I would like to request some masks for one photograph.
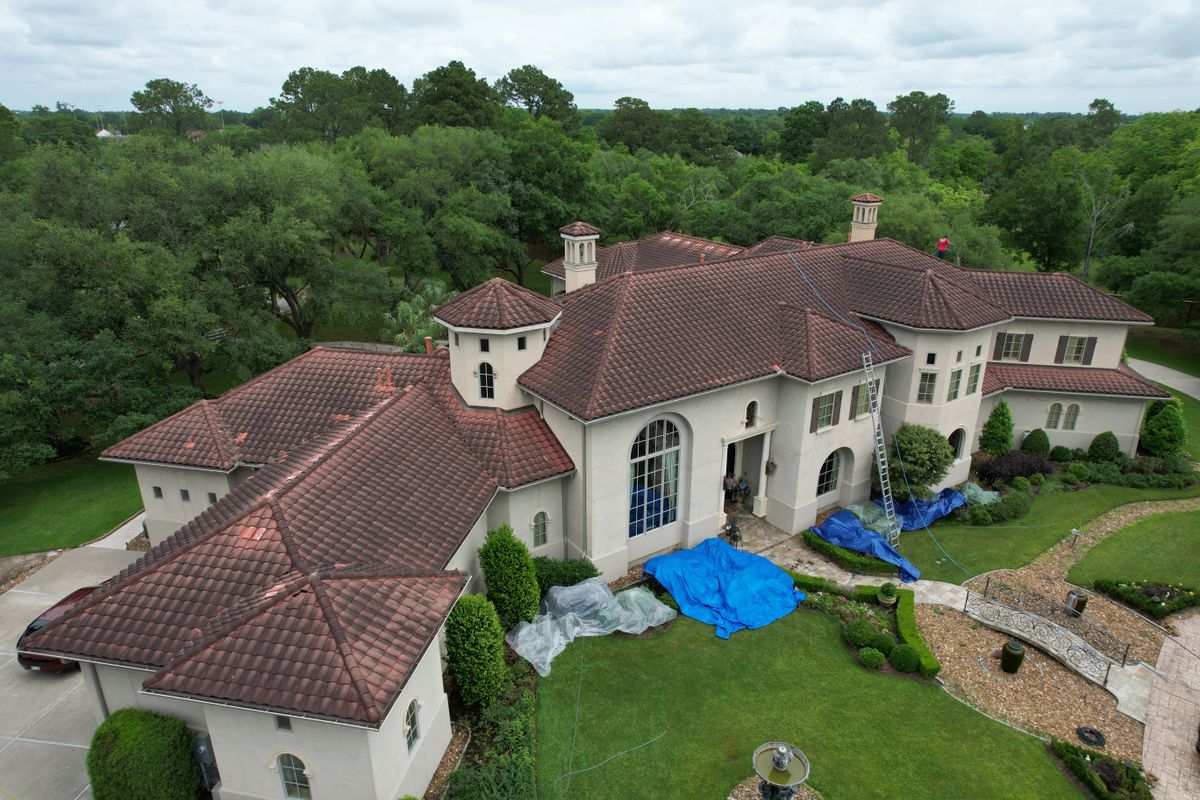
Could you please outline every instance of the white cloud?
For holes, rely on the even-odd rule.
[[[150,79],[164,76],[197,84],[227,108],[248,109],[268,103],[290,70],[305,66],[341,71],[356,64],[387,69],[408,85],[425,71],[457,58],[490,80],[523,63],[534,63],[572,89],[582,107],[607,107],[621,95],[641,96],[657,107],[777,107],[815,99],[868,97],[881,106],[897,94],[916,89],[949,94],[960,110],[1084,110],[1093,97],[1104,96],[1129,112],[1200,107],[1200,11],[1195,0],[1153,0],[1138,4],[1108,0],[1066,0],[1051,4],[1011,0],[973,5],[954,0],[806,0],[742,0],[738,3],[628,0],[570,5],[542,0],[513,3],[346,0],[197,0],[185,4],[130,0],[108,5],[71,0],[0,0],[0,102],[18,109],[63,100],[84,108],[127,109],[129,95]]]

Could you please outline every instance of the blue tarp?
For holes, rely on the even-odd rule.
[[[911,499],[903,503],[896,503],[896,512],[901,524],[901,530],[905,531],[918,530],[949,514],[956,509],[966,504],[966,497],[960,492],[951,488],[946,488],[930,500]],[[876,500],[876,505],[882,505]]]
[[[898,552],[881,534],[863,527],[861,521],[849,511],[844,510],[831,515],[819,526],[812,529],[822,538],[831,543],[853,551],[870,555],[898,567],[901,580],[907,582],[919,579],[920,573],[918,569]]]
[[[766,558],[737,550],[721,539],[711,538],[700,543],[694,548],[652,558],[645,563],[644,572],[658,580],[677,602],[682,613],[699,621],[716,625],[716,636],[725,639],[738,630],[760,628],[792,612],[807,597],[784,571]]]
[[[648,530],[652,530],[675,521],[677,512],[671,506],[669,501],[662,497],[661,493],[654,489],[635,486],[631,493],[631,499],[629,519],[629,535],[633,536],[641,534]]]

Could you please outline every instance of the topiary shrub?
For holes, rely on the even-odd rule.
[[[123,708],[112,713],[95,731],[86,760],[93,796],[98,800],[195,800],[201,788],[201,777],[193,757],[194,737],[182,720],[135,708]]]
[[[1013,430],[1013,422],[1011,412],[1006,402],[1001,398],[996,404],[982,428],[980,438],[980,450],[993,455],[1002,455],[1012,450]]]
[[[572,586],[584,580],[599,576],[599,572],[591,562],[585,559],[560,560],[541,556],[533,559],[534,567],[540,596],[544,597],[550,588],[557,586]]]
[[[1170,402],[1160,401],[1152,404],[1141,431],[1140,446],[1155,456],[1165,457],[1178,455],[1183,449],[1186,438],[1186,430],[1184,421],[1177,399]]]
[[[866,646],[878,631],[877,627],[866,619],[856,619],[842,625],[843,638],[852,646],[861,648]]]
[[[897,644],[889,654],[888,659],[892,666],[897,670],[904,673],[911,673],[917,671],[919,664],[919,658],[916,649],[910,645],[906,644]]]
[[[884,654],[875,648],[869,647],[862,647],[858,653],[858,659],[861,665],[868,669],[876,670],[881,668],[885,660]]]
[[[1071,450],[1063,445],[1053,446],[1049,453],[1049,458],[1056,463],[1065,463],[1071,460]]]
[[[1021,445],[1021,451],[1028,453],[1034,453],[1045,456],[1049,455],[1050,449],[1050,444],[1048,436],[1045,431],[1039,428],[1031,431],[1026,435]]]
[[[895,641],[889,633],[881,631],[870,638],[867,646],[881,652],[884,656],[888,656],[896,645]]]
[[[1089,480],[1091,476],[1091,470],[1086,463],[1076,461],[1069,464],[1067,469],[1067,473],[1078,482],[1083,482]]]
[[[460,697],[467,706],[486,707],[496,700],[504,689],[506,678],[503,631],[493,604],[481,595],[467,595],[460,598],[448,618],[445,633],[448,667]]]
[[[1029,480],[1030,484],[1036,487],[1043,487],[1046,482],[1046,478],[1042,473],[1038,472],[1029,476]]]
[[[994,485],[1002,482],[1011,484],[1014,478],[1019,476],[1027,477],[1037,472],[1050,472],[1051,466],[1044,455],[1014,451],[997,456],[979,465],[977,472],[980,479]]]
[[[1020,491],[1029,491],[1031,484],[1030,479],[1023,476],[1016,476],[1012,481],[1011,485],[1013,489]]]
[[[510,526],[506,524],[489,532],[478,554],[486,585],[487,596],[495,606],[503,630],[509,630],[519,622],[531,620],[538,610],[540,598],[538,582],[533,561],[527,548],[514,534]]]
[[[1119,443],[1114,433],[1110,431],[1105,431],[1094,437],[1087,452],[1089,461],[1114,462],[1121,454]]]
[[[1031,502],[1031,496],[1028,492],[1019,490],[1014,486],[1014,490],[1010,492],[999,501],[987,507],[990,513],[993,523],[1015,520],[1023,516],[1028,512]]]
[[[886,582],[880,586],[877,592],[877,596],[885,598],[891,598],[896,597],[897,587],[894,583]]]
[[[902,470],[897,468],[892,487],[895,498],[902,502],[909,499],[909,491],[918,498],[928,498],[931,494],[930,486],[940,481],[947,473],[954,460],[954,452],[947,439],[935,429],[910,423],[903,423],[892,436],[889,452],[891,463],[904,466]],[[875,481],[879,480],[877,474],[873,473]]]

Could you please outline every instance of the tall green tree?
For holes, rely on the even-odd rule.
[[[287,138],[296,141],[319,139],[332,142],[361,130],[368,118],[368,110],[353,81],[344,76],[327,71],[304,67],[290,73],[282,85],[280,95],[271,100],[271,106],[278,111],[278,123]]]
[[[513,107],[522,109],[535,118],[545,117],[559,121],[568,130],[578,129],[579,117],[573,94],[559,82],[532,64],[512,69],[495,83],[495,90],[503,102]]]
[[[790,109],[785,117],[783,129],[780,134],[780,151],[784,160],[796,163],[804,162],[812,152],[816,142],[827,135],[829,127],[829,119],[824,105],[814,100]]]
[[[414,81],[411,99],[416,123],[420,125],[437,125],[455,127],[490,128],[496,121],[501,104],[499,97],[485,79],[477,77],[474,71],[468,68],[461,61],[451,61],[447,65],[434,69]]]
[[[1011,244],[1029,253],[1040,271],[1070,270],[1080,263],[1086,238],[1084,201],[1079,180],[1077,152],[1060,151],[1043,164],[1030,164],[1020,169],[992,198],[991,207],[995,220],[1008,234]]]
[[[621,97],[614,103],[614,111],[602,120],[598,129],[599,136],[610,145],[622,143],[632,152],[642,149],[657,151],[662,149],[666,131],[666,115],[662,112],[652,109],[648,103],[640,98],[628,97]]]
[[[178,137],[205,125],[207,109],[213,107],[213,101],[195,84],[188,84],[165,78],[157,78],[147,82],[145,88],[134,92],[131,97],[131,103],[140,114],[148,129],[169,132]]]
[[[888,134],[887,118],[870,100],[859,98],[848,103],[841,97],[834,99],[825,110],[828,122],[827,134],[817,141],[814,154],[818,167],[838,158],[864,158],[884,155],[891,147]]]
[[[915,91],[905,95],[898,96],[886,106],[891,115],[891,126],[903,136],[906,142],[908,158],[912,163],[925,163],[940,128],[946,124],[954,107],[954,103],[945,95],[941,93],[929,95],[921,91]]]

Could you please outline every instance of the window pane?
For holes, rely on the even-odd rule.
[[[978,388],[981,369],[981,364],[975,364],[970,367],[968,379],[966,394],[973,394]]]
[[[838,476],[840,465],[840,455],[835,451],[823,463],[819,473],[816,492],[818,496],[829,493],[838,487]]]
[[[1055,403],[1050,406],[1047,417],[1046,426],[1047,429],[1055,429],[1058,427],[1062,411],[1062,405],[1058,403]]]
[[[951,372],[947,398],[948,401],[958,399],[962,373],[962,369],[958,369]]]
[[[1063,422],[1063,430],[1074,430],[1076,425],[1080,409],[1077,404],[1072,404],[1068,406]]]
[[[1007,333],[1002,355],[1003,359],[1019,359],[1024,339],[1024,334],[1019,334]]]
[[[631,448],[629,488],[630,493],[629,536],[633,537],[669,524],[677,519],[680,436],[677,427],[665,420],[654,420],[640,432]],[[544,532],[545,515],[540,513]],[[535,517],[535,545],[537,533]]]
[[[1082,363],[1086,347],[1086,337],[1068,337],[1064,357],[1064,363]]]
[[[820,397],[818,401],[817,424],[818,429],[831,426],[833,421],[834,409],[836,394],[828,394]]]
[[[920,379],[917,397],[917,402],[925,404],[932,403],[935,389],[937,376],[936,373],[922,373]]]

